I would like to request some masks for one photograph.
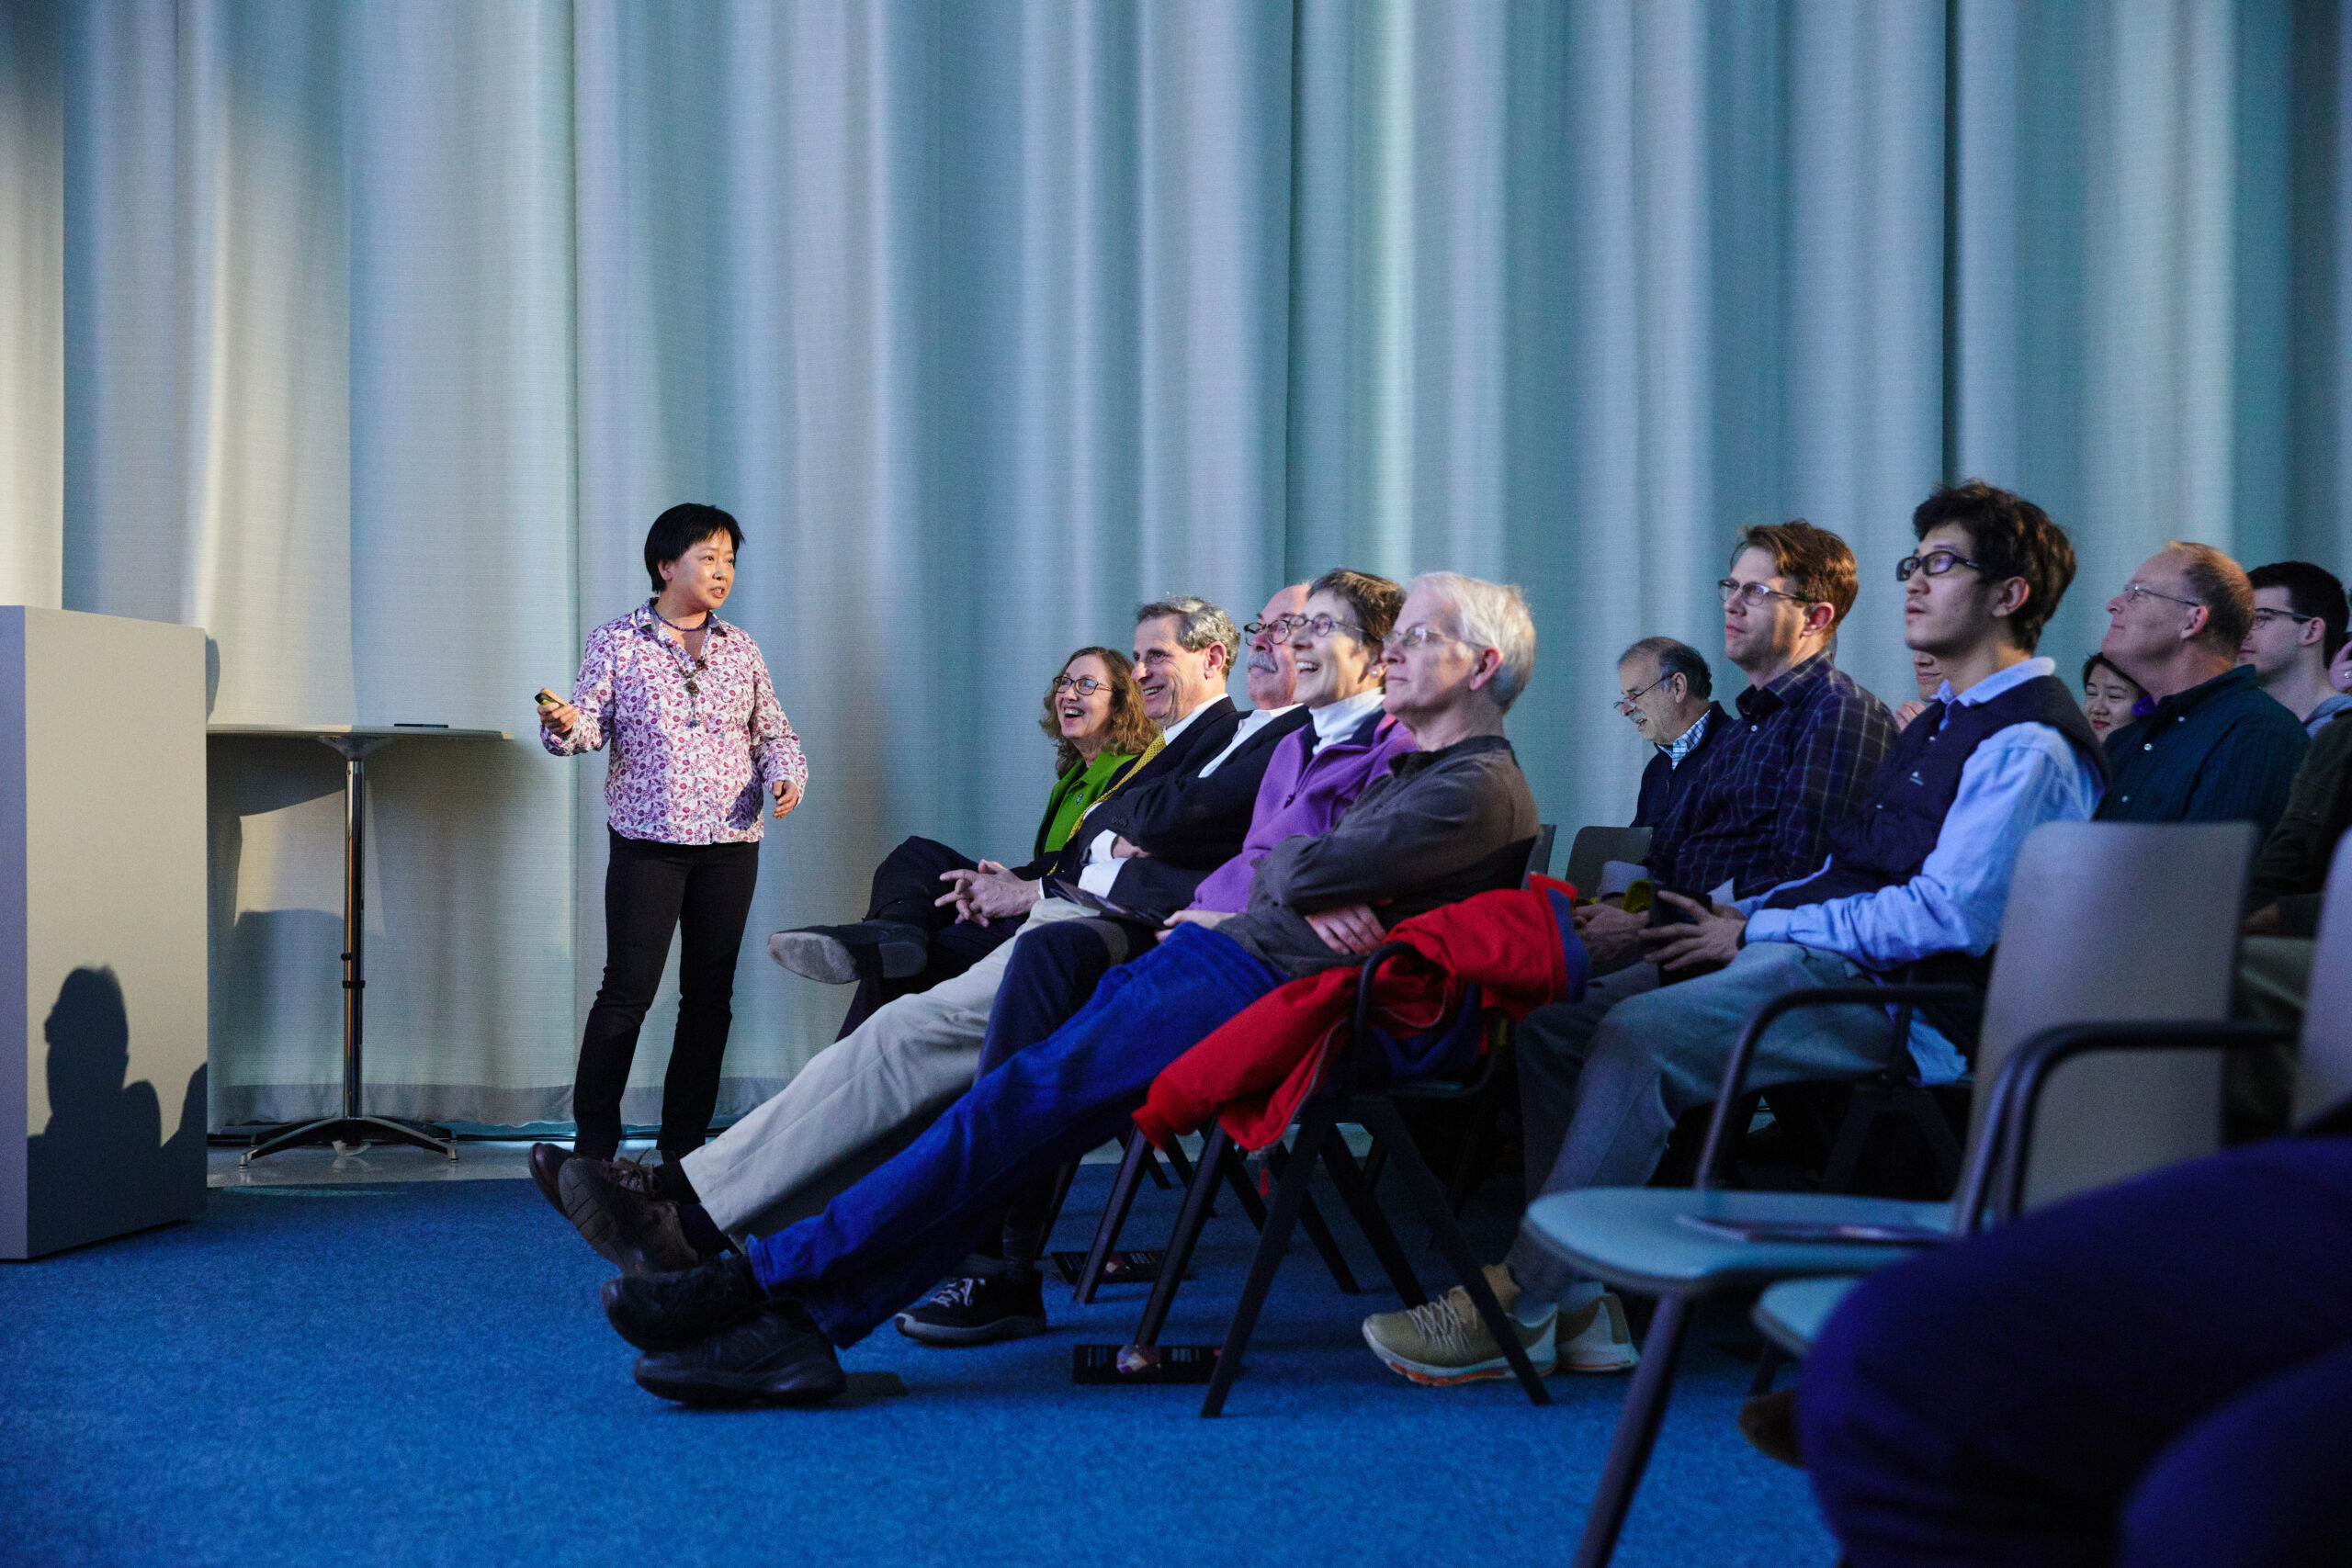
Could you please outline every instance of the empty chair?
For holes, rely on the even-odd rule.
[[[2234,981],[2239,913],[2255,837],[2250,824],[2049,823],[2035,830],[2018,856],[1984,1011],[1968,1166],[1954,1204],[1713,1189],[1749,1057],[1766,1028],[1783,1015],[1819,1006],[1918,1003],[1944,994],[1932,987],[1853,987],[1790,993],[1759,1008],[1727,1066],[1694,1190],[1597,1189],[1542,1197],[1528,1211],[1528,1231],[1579,1271],[1617,1288],[1661,1297],[1576,1562],[1606,1562],[1657,1435],[1693,1303],[1710,1295],[1756,1291],[1783,1278],[1865,1274],[1904,1256],[1898,1247],[1804,1238],[1807,1226],[1854,1224],[1946,1235],[1980,1210],[2001,1173],[2005,1194],[2038,1203],[2211,1151],[2219,1145],[2219,1059],[2208,1051],[2156,1062],[2076,1062],[2051,1089],[2038,1115],[2045,1134],[2001,1171],[1995,1110],[2015,1077],[2001,1071],[2009,1054],[2038,1034],[2073,1024],[2184,1020],[2225,1026]]]

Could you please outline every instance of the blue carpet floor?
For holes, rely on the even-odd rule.
[[[1302,1241],[1285,1265],[1224,1420],[1198,1420],[1199,1388],[1078,1388],[1068,1377],[1072,1342],[1128,1337],[1142,1288],[1117,1288],[1086,1309],[1048,1289],[1057,1326],[1045,1337],[972,1351],[927,1350],[886,1329],[843,1356],[849,1371],[897,1371],[910,1393],[806,1412],[688,1413],[642,1393],[594,1303],[606,1268],[522,1180],[437,1185],[216,1190],[205,1218],[0,1271],[0,1560],[32,1562],[706,1563],[1476,1563],[1504,1568],[1567,1559],[1626,1384],[1623,1377],[1554,1377],[1556,1406],[1538,1410],[1506,1382],[1441,1392],[1410,1387],[1376,1364],[1356,1336],[1360,1314],[1393,1305],[1359,1239],[1342,1233],[1367,1293],[1343,1298]],[[1696,1343],[1618,1560],[1624,1564],[1827,1564],[1836,1555],[1799,1474],[1754,1456],[1732,1427],[1751,1369],[1723,1349]],[[1182,1343],[1219,1338],[1255,1234],[1230,1210],[1213,1223],[1165,1338]],[[1108,1181],[1108,1168],[1087,1167],[1055,1245],[1080,1246]],[[1170,1194],[1148,1192],[1128,1243],[1158,1246],[1174,1212]],[[1474,1237],[1491,1257],[1511,1220],[1505,1195],[1474,1208]]]

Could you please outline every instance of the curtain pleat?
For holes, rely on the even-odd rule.
[[[770,832],[739,986],[723,1110],[756,1102],[831,1039],[845,998],[766,964],[766,931],[855,915],[878,854],[911,832],[1002,859],[1026,847],[1052,754],[1034,726],[1044,682],[1073,646],[1125,642],[1137,601],[1197,592],[1247,618],[1278,583],[1342,563],[1398,575],[1443,566],[1522,582],[1534,601],[1544,653],[1512,731],[1549,820],[1623,821],[1645,750],[1610,707],[1617,651],[1658,632],[1720,648],[1713,582],[1738,526],[1803,514],[1856,545],[1864,581],[1839,660],[1892,699],[1908,684],[1891,571],[1914,504],[1939,477],[1978,474],[2041,500],[2077,539],[2083,572],[2045,647],[2070,661],[2096,641],[2104,596],[2166,536],[2352,568],[2345,84],[2352,41],[2331,6],[2199,0],[1784,0],[1731,7],[1687,0],[1382,0],[632,5],[624,0],[46,0],[0,8],[0,597],[204,626],[217,720],[502,726],[515,743],[400,742],[372,762],[368,1072],[377,1110],[500,1123],[565,1119],[576,1035],[602,964],[603,759],[551,760],[533,743],[529,692],[568,682],[584,631],[643,598],[642,533],[674,501],[727,506],[748,534],[731,616],[760,640],[814,768],[807,805]],[[338,1073],[341,766],[313,743],[216,740],[210,761],[214,1123],[325,1110]],[[650,1120],[675,1010],[649,1017],[628,1111]]]

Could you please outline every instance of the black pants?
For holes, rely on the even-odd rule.
[[[587,1020],[574,1087],[577,1152],[608,1159],[616,1151],[622,1133],[620,1108],[642,1021],[659,986],[673,930],[681,930],[680,1006],[664,1089],[659,1147],[673,1156],[698,1148],[709,1130],[731,1018],[731,990],[740,946],[756,880],[758,846],[754,841],[684,845],[628,839],[608,829],[610,852],[605,891],[607,956],[600,990]]]
[[[963,973],[1018,931],[1021,921],[994,920],[985,927],[973,922],[957,923],[954,906],[936,907],[934,901],[949,889],[940,876],[950,870],[976,870],[978,863],[942,842],[912,836],[890,851],[874,874],[866,919],[918,927],[930,933],[928,963],[918,975],[896,980],[871,977],[860,981],[837,1038],[847,1036],[880,1008],[902,996],[920,993]]]

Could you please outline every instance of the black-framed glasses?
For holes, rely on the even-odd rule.
[[[1109,690],[1109,683],[1095,679],[1090,676],[1074,678],[1065,674],[1056,676],[1051,684],[1051,692],[1056,697],[1067,692],[1074,692],[1081,697],[1090,697],[1100,692]]]
[[[1720,600],[1727,607],[1738,602],[1749,608],[1760,608],[1769,599],[1779,598],[1802,605],[1816,603],[1799,594],[1773,589],[1762,581],[1743,582],[1726,578],[1717,582]]]
[[[2204,607],[2201,601],[2181,598],[2152,589],[2135,580],[2128,583],[2120,596],[2129,603],[2143,598],[2154,598],[2163,600],[2188,607]]]
[[[2301,615],[2285,608],[2272,607],[2258,607],[2252,612],[2254,624],[2258,626],[2265,626],[2281,619],[2299,625],[2321,619],[2319,615]]]
[[[1242,628],[1245,634],[1253,637],[1271,631],[1279,637],[1285,638],[1289,636],[1293,623],[1301,617],[1283,616],[1269,620],[1254,620],[1248,623]]]
[[[1957,565],[1990,574],[1990,569],[1952,550],[1939,548],[1905,558],[1896,564],[1897,582],[1906,583],[1917,571],[1924,570],[1929,577],[1939,577],[1946,574]]]

